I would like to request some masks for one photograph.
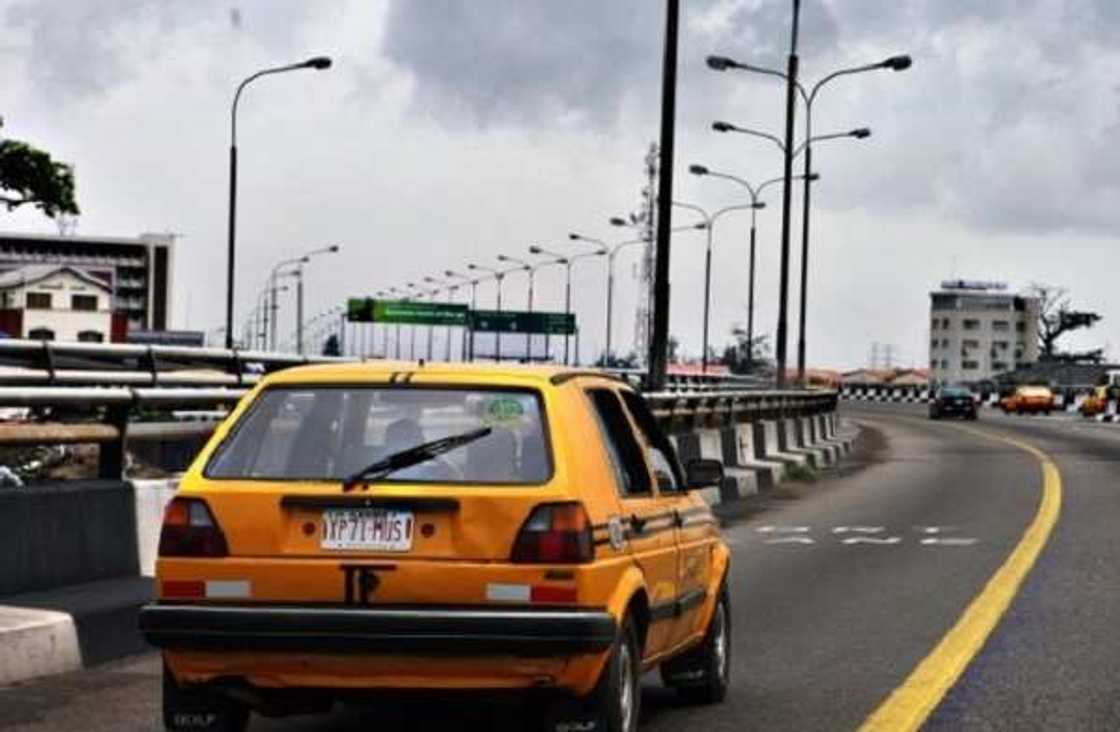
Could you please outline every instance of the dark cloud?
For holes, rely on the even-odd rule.
[[[0,30],[26,34],[30,44],[26,54],[28,74],[38,96],[61,106],[72,100],[99,96],[140,75],[144,67],[166,52],[176,33],[209,25],[212,33],[228,33],[231,46],[237,37],[268,48],[288,49],[313,6],[300,0],[191,0],[187,2],[153,2],[149,0],[97,0],[92,2],[65,0],[15,0],[0,12]]]
[[[1114,138],[1120,120],[1114,70],[1120,60],[1113,43],[1120,30],[1120,4],[1114,0],[915,0],[907,3],[894,0],[805,0],[801,33],[803,77],[807,83],[836,68],[877,60],[904,50],[915,57],[915,67],[904,74],[880,73],[833,83],[816,106],[817,130],[866,123],[877,132],[864,151],[821,153],[831,185],[822,205],[887,211],[927,207],[982,230],[1115,232],[1120,184]],[[552,125],[563,119],[617,135],[628,103],[652,119],[656,111],[663,5],[645,0],[574,0],[570,2],[494,0],[394,0],[388,16],[383,52],[415,79],[415,105],[449,125],[481,127]],[[699,0],[684,4],[679,116],[685,142],[699,143],[711,118],[727,116],[746,125],[779,128],[780,87],[740,76],[736,84],[704,68],[703,56],[719,53],[783,69],[789,36],[789,0]]]

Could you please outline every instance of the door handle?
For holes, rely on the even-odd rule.
[[[631,514],[630,521],[631,527],[634,533],[638,534],[642,533],[647,522],[647,520],[640,517],[635,514]]]

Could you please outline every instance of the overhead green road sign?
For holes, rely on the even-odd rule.
[[[477,332],[548,334],[556,335],[575,334],[575,314],[549,312],[502,311],[482,310],[475,310],[470,313],[470,328]]]
[[[369,298],[352,298],[348,300],[347,319],[351,322],[366,322],[442,326],[467,326],[469,307],[460,304],[438,303],[398,300],[381,300]]]

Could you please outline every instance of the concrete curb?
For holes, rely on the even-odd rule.
[[[82,664],[77,631],[72,617],[67,613],[45,610],[0,605],[0,686],[10,685],[38,677],[82,669]]]

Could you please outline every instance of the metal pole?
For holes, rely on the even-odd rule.
[[[535,269],[531,268],[527,270],[528,274],[528,283],[527,306],[528,312],[533,312],[534,300],[534,289]],[[528,363],[532,363],[532,333],[531,331],[526,334],[527,342],[527,347],[526,354]]]
[[[798,30],[801,0],[793,0],[791,47],[788,63],[786,79],[787,84],[785,142],[783,154],[784,160],[783,200],[778,318],[776,334],[776,386],[780,388],[786,387],[787,341],[787,317],[789,274],[792,176],[796,91],[799,59],[797,53]]]
[[[296,269],[297,287],[297,326],[296,330],[297,346],[297,353],[304,356],[304,336],[303,325],[304,303],[303,270],[302,265]]]
[[[666,23],[662,83],[658,209],[652,333],[648,358],[648,387],[652,392],[663,388],[666,374],[670,299],[669,266],[670,260],[675,118],[679,0],[666,0]]]
[[[747,365],[749,371],[753,365],[754,313],[755,289],[756,254],[756,217],[757,209],[752,206],[752,216],[750,234],[750,249],[748,303],[748,319],[747,338],[748,342]]]
[[[496,277],[497,292],[496,293],[496,306],[498,313],[502,312],[502,283],[505,276],[499,273]],[[501,363],[501,331],[496,332],[495,349],[495,355],[497,363]]]
[[[616,249],[610,252],[608,259],[607,305],[606,308],[606,333],[605,356],[605,366],[609,368],[613,365],[613,360],[611,356],[612,332],[613,295],[614,281],[614,262],[615,256],[618,250]]]
[[[273,351],[277,351],[278,341],[277,331],[278,329],[278,288],[276,270],[273,270],[272,276],[271,299],[271,306],[270,328],[269,332],[270,336],[269,349]]]
[[[805,167],[803,200],[801,270],[799,328],[797,381],[804,386],[806,377],[806,333],[807,287],[810,227],[810,200],[811,182],[809,177],[811,172],[811,146],[807,139],[805,150]],[[807,133],[809,129],[808,120],[811,112],[808,105],[806,109],[807,127]]]
[[[565,316],[571,316],[571,278],[572,262],[570,258],[566,261],[565,309]],[[565,365],[569,365],[569,348],[570,334],[565,331],[564,350],[564,361]]]
[[[713,220],[709,218],[707,228],[707,237],[705,271],[703,331],[702,373],[707,374],[708,370],[709,356],[708,352],[709,346],[709,325],[710,303],[711,273],[713,229]]]
[[[227,349],[233,349],[233,341],[232,328],[234,308],[235,256],[235,233],[236,211],[237,177],[237,150],[235,138],[231,142],[229,160],[230,169],[229,178],[230,185],[229,192],[227,274],[226,331],[225,345]],[[231,114],[235,121],[236,109],[236,100]]]

